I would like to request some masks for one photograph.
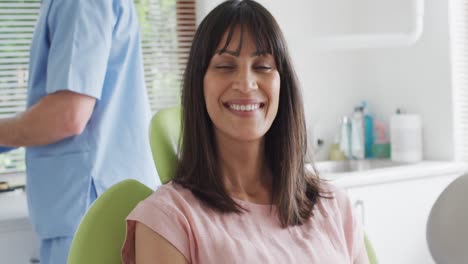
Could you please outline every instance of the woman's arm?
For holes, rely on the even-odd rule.
[[[188,264],[188,262],[182,253],[164,238],[145,225],[139,222],[136,223],[135,238],[135,258],[136,264]]]
[[[366,248],[363,244],[363,249],[356,259],[355,259],[353,264],[369,264],[369,259]]]

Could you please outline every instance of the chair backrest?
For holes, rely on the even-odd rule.
[[[370,241],[367,236],[367,234],[365,234],[364,237],[365,242],[365,246],[368,256],[369,260],[369,264],[378,264],[377,257],[374,249]]]
[[[179,105],[174,107],[168,108],[158,111],[151,120],[150,127],[150,143],[154,161],[160,180],[164,184],[171,180],[175,172],[178,155],[177,156],[178,150],[179,140],[181,132],[181,109]]]
[[[150,195],[154,191],[135,180],[128,179],[116,184],[108,189],[100,196],[96,200],[89,209],[85,216],[82,220],[75,234],[70,250],[67,263],[70,264],[110,264],[121,263],[121,249],[125,238],[126,228],[125,219],[138,203]]]
[[[427,226],[427,240],[430,252],[436,263],[464,264],[468,263],[468,173],[461,176],[451,183],[440,195],[434,204],[429,215]]]

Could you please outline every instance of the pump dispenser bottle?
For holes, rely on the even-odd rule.
[[[372,146],[374,145],[374,122],[373,118],[370,114],[369,108],[366,101],[363,101],[362,104],[364,120],[364,130],[365,152],[365,158],[372,158],[374,157],[373,150]]]

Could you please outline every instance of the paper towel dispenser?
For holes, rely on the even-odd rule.
[[[359,49],[366,48],[377,48],[388,47],[409,46],[415,43],[420,37],[423,31],[424,11],[424,0],[407,0],[403,1],[383,0],[362,0],[358,1],[340,0],[313,0],[317,8],[315,11],[321,22],[316,27],[327,28],[326,23],[334,24],[338,20],[350,24],[357,20],[362,20],[362,17],[371,17],[376,21],[366,21],[365,24],[369,25],[383,23],[378,19],[388,14],[392,21],[384,21],[383,24],[387,23],[401,23],[401,19],[394,13],[403,14],[407,14],[404,28],[404,31],[398,32],[393,31],[387,32],[349,32],[352,26],[348,26],[347,32],[322,32],[313,32],[310,45],[315,50]],[[405,10],[395,10],[394,6],[399,3]],[[328,18],[324,18],[325,14],[328,10]],[[340,16],[334,20],[333,14]],[[393,10],[385,10],[385,8],[393,8]],[[356,13],[356,9],[363,10]],[[352,16],[346,19],[345,15]],[[331,22],[326,20],[331,18]]]

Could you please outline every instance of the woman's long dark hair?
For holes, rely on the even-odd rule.
[[[203,80],[210,62],[224,34],[228,32],[227,40],[221,52],[228,46],[235,27],[240,26],[241,34],[252,34],[258,52],[273,54],[281,78],[279,104],[277,115],[265,137],[265,153],[266,161],[272,173],[272,194],[273,202],[278,208],[280,221],[283,227],[303,224],[312,214],[312,210],[321,196],[320,181],[312,172],[306,171],[304,162],[307,146],[305,119],[302,98],[295,73],[291,63],[284,37],[275,19],[264,7],[252,0],[232,0],[221,3],[204,18],[195,34],[184,76],[182,95],[182,142],[180,150],[180,157],[174,181],[191,190],[194,195],[207,205],[221,212],[230,213],[242,213],[244,209],[230,197],[224,185],[220,169],[213,125],[206,109],[203,88]]]

